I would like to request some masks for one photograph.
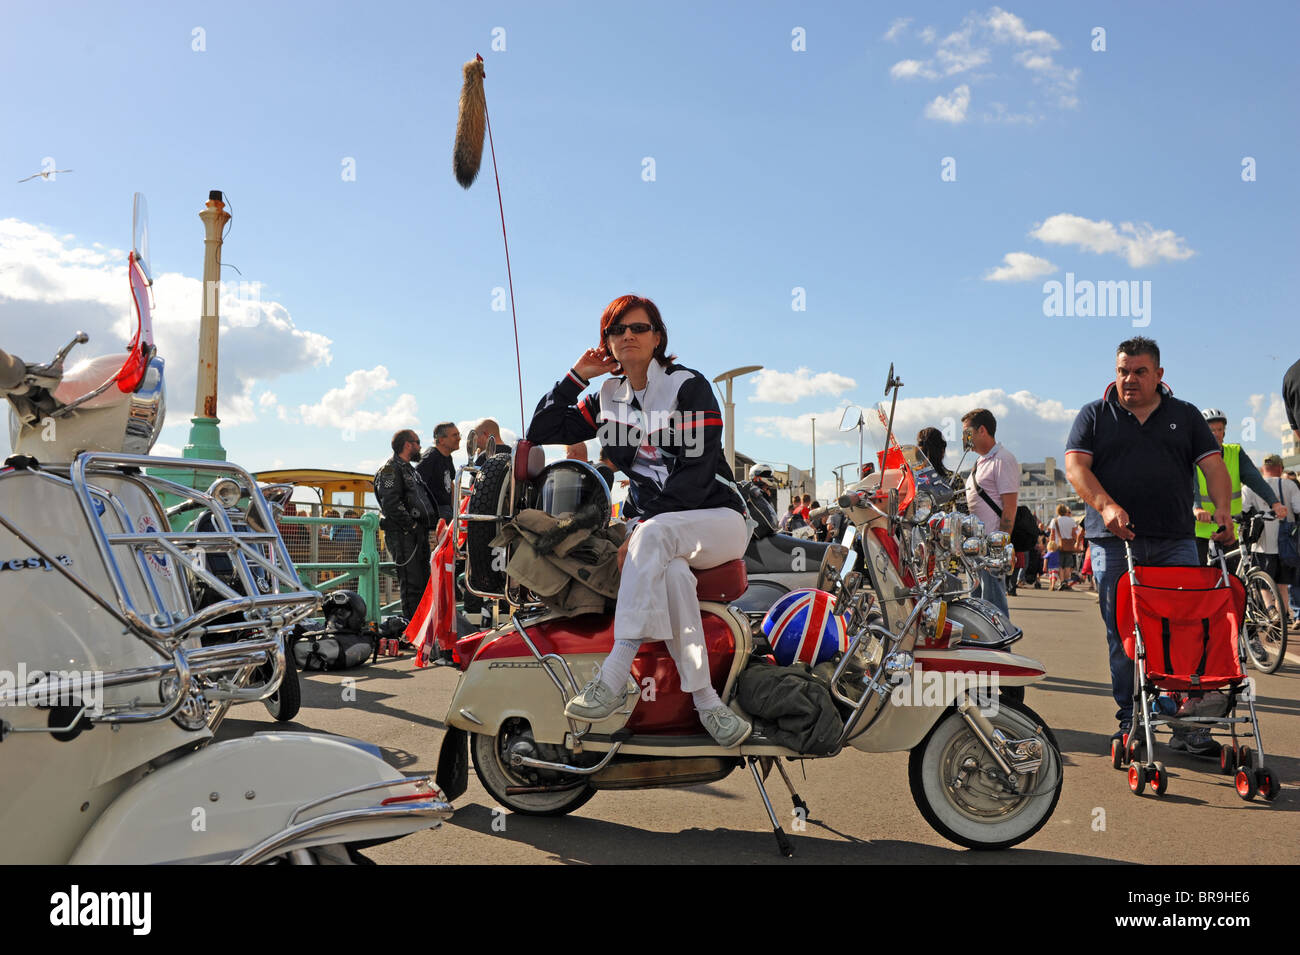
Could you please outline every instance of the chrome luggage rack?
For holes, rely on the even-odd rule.
[[[214,726],[230,703],[263,700],[274,694],[285,671],[285,648],[279,632],[311,614],[321,598],[300,583],[266,501],[249,471],[230,463],[101,452],[81,453],[69,466],[43,466],[0,473],[0,479],[14,479],[20,472],[73,490],[113,591],[110,599],[65,565],[2,511],[0,524],[166,662],[95,674],[95,686],[108,687],[153,683],[161,702],[139,700],[107,705],[93,713],[82,704],[66,725],[23,729],[0,723],[0,740],[8,732],[76,732],[83,719],[108,724],[152,722],[172,717],[186,730]],[[235,530],[226,507],[216,497],[157,475],[168,470],[202,473],[234,482],[247,494],[249,530]],[[0,694],[0,705],[40,705],[42,700],[79,698],[89,686],[90,674],[59,680],[50,675],[37,683]],[[140,488],[155,506],[147,531],[109,532],[102,517],[110,508],[122,528],[136,528],[143,515],[131,515],[121,497],[102,485],[105,476]],[[186,502],[177,510],[209,511],[217,531],[173,532],[156,496],[166,492]],[[238,593],[209,570],[205,558],[212,553],[226,555],[244,593]],[[222,599],[196,611],[188,583],[200,580]],[[133,595],[126,582],[128,562],[133,562],[146,591],[144,602]],[[230,642],[208,647],[181,646],[207,636],[227,637]],[[256,669],[272,663],[270,678],[250,686],[244,685]],[[255,581],[253,567],[263,570],[263,589]],[[208,701],[221,704],[210,714]]]

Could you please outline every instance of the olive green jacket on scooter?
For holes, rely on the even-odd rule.
[[[605,612],[617,595],[620,581],[617,552],[625,536],[625,525],[588,527],[580,520],[556,518],[540,510],[529,509],[520,512],[492,541],[493,548],[517,545],[506,569],[507,574],[532,592],[551,609],[568,616]]]

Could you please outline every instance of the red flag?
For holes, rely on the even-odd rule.
[[[405,633],[407,639],[418,647],[414,664],[418,669],[426,666],[431,658],[433,648],[452,651],[454,661],[459,664],[456,648],[457,635],[455,605],[455,549],[452,542],[452,526],[440,520],[437,532],[438,542],[431,557],[430,578],[418,608]],[[469,498],[467,494],[462,500],[461,513],[467,510]],[[462,527],[458,536],[463,540],[465,533]]]

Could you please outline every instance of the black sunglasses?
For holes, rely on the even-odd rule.
[[[637,323],[627,324],[617,323],[608,326],[605,333],[606,337],[613,336],[620,336],[629,330],[635,334],[645,334],[654,330],[654,325],[647,323]]]

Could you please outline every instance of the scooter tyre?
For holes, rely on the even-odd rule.
[[[967,848],[991,850],[1008,848],[1028,839],[1044,826],[1054,812],[1062,787],[1062,761],[1054,735],[1039,716],[1023,704],[1008,701],[1000,700],[999,712],[990,718],[994,726],[1015,737],[1027,736],[1040,725],[1049,745],[1044,751],[1043,763],[1033,780],[1035,790],[1054,780],[1051,790],[1026,797],[1010,816],[987,822],[980,821],[954,804],[941,777],[942,763],[946,754],[968,751],[976,755],[982,767],[992,760],[986,753],[979,755],[974,748],[982,749],[962,717],[955,709],[949,710],[936,724],[924,740],[910,751],[909,780],[914,801],[926,821],[944,837]]]
[[[507,787],[518,785],[523,781],[512,778],[498,754],[499,746],[497,737],[471,733],[470,752],[478,779],[490,795],[501,805],[516,813],[537,816],[561,816],[577,810],[594,796],[596,791],[589,783],[574,789],[560,792],[506,795]]]
[[[285,658],[285,669],[279,686],[275,694],[263,701],[270,715],[278,722],[287,722],[292,720],[298,715],[301,705],[301,689],[299,673],[291,646],[286,649]]]
[[[466,531],[466,545],[468,553],[470,573],[469,584],[479,591],[490,593],[503,593],[506,582],[505,573],[492,569],[493,557],[491,542],[501,528],[495,523],[469,522]],[[511,456],[505,452],[493,456],[484,463],[477,477],[469,506],[470,513],[509,515]]]

